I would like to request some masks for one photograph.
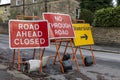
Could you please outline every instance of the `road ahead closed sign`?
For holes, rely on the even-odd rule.
[[[75,46],[89,45],[94,44],[93,37],[92,36],[90,24],[84,23],[82,24],[73,24],[75,35],[74,42]]]
[[[9,38],[10,48],[33,48],[47,47],[49,46],[49,42],[48,29],[48,23],[47,21],[43,21],[37,20],[38,21],[23,20],[10,20],[9,23]]]
[[[44,12],[43,17],[46,21],[47,19],[50,25],[50,37],[51,39],[54,38],[52,39],[59,38],[74,38],[74,31],[72,25],[71,19],[69,15],[67,14],[52,13],[45,13]]]

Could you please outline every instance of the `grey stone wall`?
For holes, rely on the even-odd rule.
[[[49,2],[48,5],[48,12],[52,12],[61,13],[69,14],[74,21],[76,18],[76,9],[79,8],[79,3],[77,1],[73,0],[57,0],[59,1]]]
[[[51,12],[62,13],[69,14],[70,15],[72,19],[76,19],[76,9],[80,8],[79,7],[79,2],[78,2],[75,0],[48,0],[47,5],[47,12]],[[33,3],[32,0],[25,0],[25,6],[24,4],[25,8],[24,6],[25,14],[25,15],[30,16],[40,16],[42,19],[42,13],[45,12],[45,1],[43,0],[37,0],[37,3]],[[17,6],[16,5],[15,1],[13,0],[12,0],[11,4],[11,8],[13,11],[16,10],[20,13],[21,16],[23,13],[23,5],[22,4],[23,4],[22,0],[21,0],[21,5]]]
[[[8,34],[9,32],[8,28],[8,24],[6,23],[2,24],[4,23],[0,23],[0,34]]]
[[[93,37],[96,45],[97,44],[102,45],[114,46],[117,47],[115,46],[120,46],[120,28],[118,27],[106,28],[96,27],[92,29]]]

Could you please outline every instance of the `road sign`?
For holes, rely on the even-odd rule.
[[[43,17],[46,21],[47,19],[50,25],[50,38],[54,38],[52,39],[59,38],[74,38],[74,31],[72,25],[71,19],[69,15],[68,14],[64,14],[52,13],[43,13]]]
[[[84,23],[80,24],[73,24],[74,28],[75,36],[74,41],[73,39],[75,46],[89,45],[94,44],[93,37],[92,36],[90,24]]]
[[[47,21],[35,20],[36,21],[28,20],[10,20],[9,23],[9,38],[10,48],[14,48],[12,49],[18,48],[16,49],[21,48],[38,48],[47,47],[49,46],[49,42],[48,29],[48,23]]]

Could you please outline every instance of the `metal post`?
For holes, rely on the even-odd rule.
[[[80,8],[77,8],[76,11],[76,19],[77,21],[80,17]]]
[[[25,15],[25,0],[23,0],[23,15]]]
[[[45,12],[47,12],[47,0],[45,0]]]
[[[68,0],[68,14],[70,14],[70,0]]]

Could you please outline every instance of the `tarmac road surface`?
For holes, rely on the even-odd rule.
[[[81,62],[81,58],[79,56],[79,52],[77,52],[77,56],[79,64],[79,71],[76,71],[76,67],[74,62],[72,63],[73,65],[73,70],[70,71],[66,73],[62,74],[59,67],[59,62],[55,65],[52,64],[53,60],[54,59],[50,59],[48,62],[47,66],[44,68],[43,69],[43,74],[39,74],[39,72],[32,72],[29,74],[24,73],[30,78],[23,79],[25,78],[21,77],[18,77],[19,74],[23,74],[21,73],[17,74],[17,76],[13,74],[10,73],[13,73],[8,70],[8,66],[7,64],[11,61],[12,55],[13,50],[9,49],[9,39],[8,35],[2,35],[0,34],[0,68],[0,80],[7,80],[7,77],[5,76],[9,76],[10,80],[44,80],[120,80],[120,57],[120,52],[119,48],[108,47],[98,46],[94,45],[93,48],[97,63],[98,64],[87,67],[83,67]],[[48,47],[45,52],[44,56],[52,55],[55,54],[55,45],[51,45],[49,49]],[[32,55],[33,50],[31,49],[27,49],[25,50],[21,50],[22,56],[29,57]],[[88,46],[84,46],[86,47],[82,47],[82,51],[85,56],[87,56],[91,55],[90,50],[89,52]],[[64,47],[61,47],[60,49],[60,53],[62,54],[64,50]],[[36,54],[36,58],[38,58],[39,49],[38,51],[37,49]],[[71,53],[71,49],[69,48],[68,47],[67,53]],[[5,68],[1,68],[1,65],[5,65],[7,67]]]

